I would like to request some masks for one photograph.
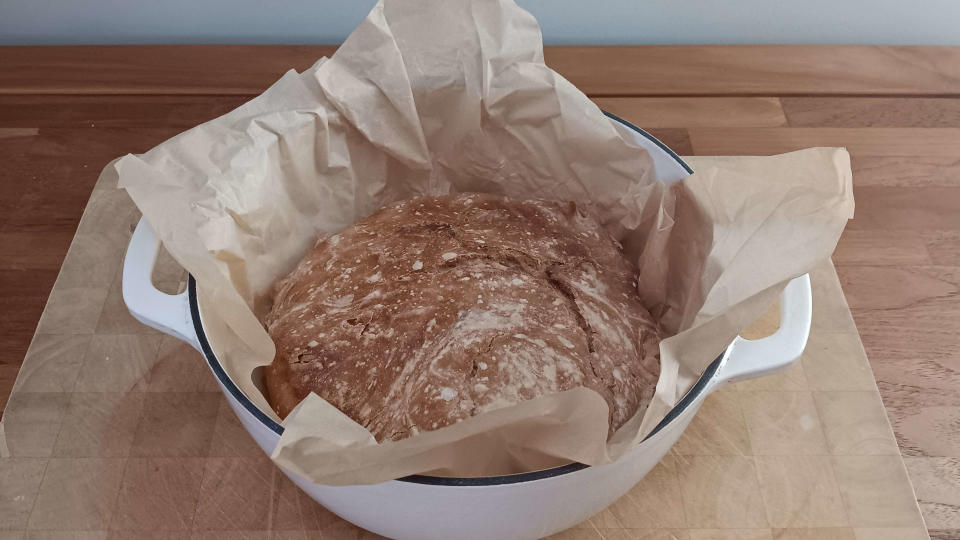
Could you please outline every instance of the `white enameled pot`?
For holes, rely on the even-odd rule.
[[[812,309],[809,277],[805,275],[791,281],[782,294],[780,305],[781,327],[775,334],[753,342],[738,337],[705,371],[696,384],[646,439],[612,464],[593,467],[575,464],[529,473],[483,478],[442,478],[417,475],[373,485],[328,487],[284,471],[301,489],[330,510],[361,527],[391,538],[414,539],[535,539],[569,528],[608,506],[635,485],[671,448],[698,410],[707,395],[728,383],[772,374],[787,368],[803,351],[809,333]],[[122,283],[124,301],[133,316],[143,323],[185,341],[202,352],[239,420],[268,455],[277,444],[283,428],[256,407],[226,374],[206,337],[196,286],[191,275],[186,292],[174,296],[159,292],[150,281],[160,243],[147,221],[141,220],[130,242],[124,264]],[[677,155],[644,131],[608,113],[620,133],[646,148],[653,158],[657,177],[666,182],[680,181],[692,172]]]

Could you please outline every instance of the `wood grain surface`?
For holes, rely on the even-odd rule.
[[[336,46],[263,46],[231,45],[227,46],[154,46],[0,47],[0,94],[87,94],[102,95],[125,94],[232,94],[251,95],[260,93],[290,69],[302,70],[308,68],[320,57],[332,55]]]
[[[229,112],[249,100],[253,96],[247,95],[108,95],[57,95],[7,95],[0,99],[0,118],[9,133],[14,129],[65,128],[173,127],[186,129]]]
[[[933,538],[960,538],[960,506],[955,497],[960,456],[960,342],[960,85],[960,47],[760,46],[690,46],[684,47],[547,47],[547,62],[610,111],[650,130],[682,154],[771,154],[812,146],[845,146],[852,152],[857,212],[833,257],[882,396]],[[159,46],[155,47],[0,47],[0,232],[0,404],[4,404],[101,167],[126,152],[142,152],[178,132],[231,110],[265,88],[289,68],[303,69],[335,47]],[[137,327],[119,316],[86,320],[84,314],[108,304],[121,307],[118,290],[80,272],[62,300],[67,318],[56,323],[131,332]],[[788,388],[818,383],[828,392],[838,376],[855,383],[865,376],[846,366],[823,363],[802,378],[777,379]],[[68,357],[89,350],[90,343],[52,336],[35,345]],[[822,418],[837,408],[857,403],[815,396],[812,402],[792,403],[787,411],[818,409]],[[119,491],[150,483],[152,462],[138,463]],[[772,461],[761,468],[771,481],[789,473]],[[808,445],[843,445],[842,430]],[[101,343],[103,350],[137,351],[136,343]],[[107,264],[123,254],[109,249],[92,257]],[[854,479],[861,471],[834,463],[838,475]],[[226,461],[219,465],[225,473],[239,474],[245,465]],[[758,435],[760,444],[776,450],[777,438]],[[121,507],[122,520],[147,519]],[[34,481],[29,463],[23,462],[23,482]],[[822,464],[804,462],[803,469],[817,475]],[[704,538],[710,538],[709,516],[702,516]],[[862,528],[856,538],[878,538]],[[49,508],[43,503],[37,519],[44,520]],[[94,476],[100,465],[90,462],[88,472]],[[213,488],[190,485],[190,493]],[[216,508],[203,518],[216,522]],[[62,374],[69,382],[75,371]]]
[[[545,48],[546,63],[586,93],[595,96],[724,96],[889,95],[960,96],[960,48],[948,47],[779,45],[690,46],[558,46]],[[203,46],[138,46],[0,47],[0,94],[257,94],[289,69],[304,70],[320,57],[332,55],[336,46],[288,46],[211,45]]]
[[[948,98],[915,98],[893,97],[884,98],[828,97],[785,97],[780,100],[785,114],[791,126],[802,127],[806,126],[819,127],[960,127],[960,100]]]
[[[643,119],[644,129],[654,128],[699,127],[772,127],[787,125],[784,111],[778,98],[760,97],[597,97],[592,100],[603,110],[624,118]]]
[[[844,146],[854,157],[869,156],[905,156],[954,158],[960,145],[960,128],[850,128],[828,127],[722,128],[701,127],[689,129],[694,151],[700,155],[769,155],[787,152],[815,146]]]

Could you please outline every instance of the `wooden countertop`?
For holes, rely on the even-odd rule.
[[[846,146],[852,152],[857,210],[833,259],[932,537],[960,538],[960,347],[960,47],[764,46],[687,46],[683,47],[547,47],[547,62],[594,98],[604,108],[648,129],[681,154],[769,154],[822,145]],[[120,154],[143,151],[186,128],[228,111],[262,90],[289,68],[303,69],[333,47],[153,46],[149,47],[0,47],[0,240],[0,404],[6,401],[101,167]],[[76,332],[65,338],[40,335],[34,343],[27,361],[59,351],[77,363],[91,355],[91,335],[137,335],[115,311],[120,298],[110,285],[101,292],[87,293],[82,301],[98,306],[95,312],[76,314]],[[0,493],[0,530],[4,529],[11,507]],[[812,537],[851,538],[843,526]],[[97,256],[106,266],[123,252],[108,251]]]

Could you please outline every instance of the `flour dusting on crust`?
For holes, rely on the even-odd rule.
[[[650,403],[660,371],[657,327],[636,297],[635,271],[621,254],[617,242],[574,204],[543,201],[515,201],[493,195],[471,194],[415,199],[388,206],[334,236],[321,239],[289,276],[279,283],[274,306],[263,322],[277,345],[277,355],[266,373],[268,399],[282,418],[313,391],[369,430],[379,441],[397,440],[536,397],[583,385],[600,393],[608,403],[610,433]]]

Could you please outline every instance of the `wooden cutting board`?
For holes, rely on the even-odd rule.
[[[59,534],[66,538],[376,538],[337,517],[299,491],[259,449],[229,409],[202,357],[189,346],[138,323],[126,311],[120,291],[120,269],[126,244],[139,215],[125,193],[103,184],[94,190],[16,382],[0,431],[0,540]],[[862,346],[832,264],[827,262],[812,272],[814,315],[811,337],[803,358],[784,374],[730,386],[710,396],[677,445],[643,481],[608,509],[556,537],[569,540],[593,539],[908,540],[928,538],[908,477]],[[160,258],[154,281],[171,293],[184,285],[186,276],[169,257]],[[746,338],[767,335],[779,325],[773,309],[746,333]]]

